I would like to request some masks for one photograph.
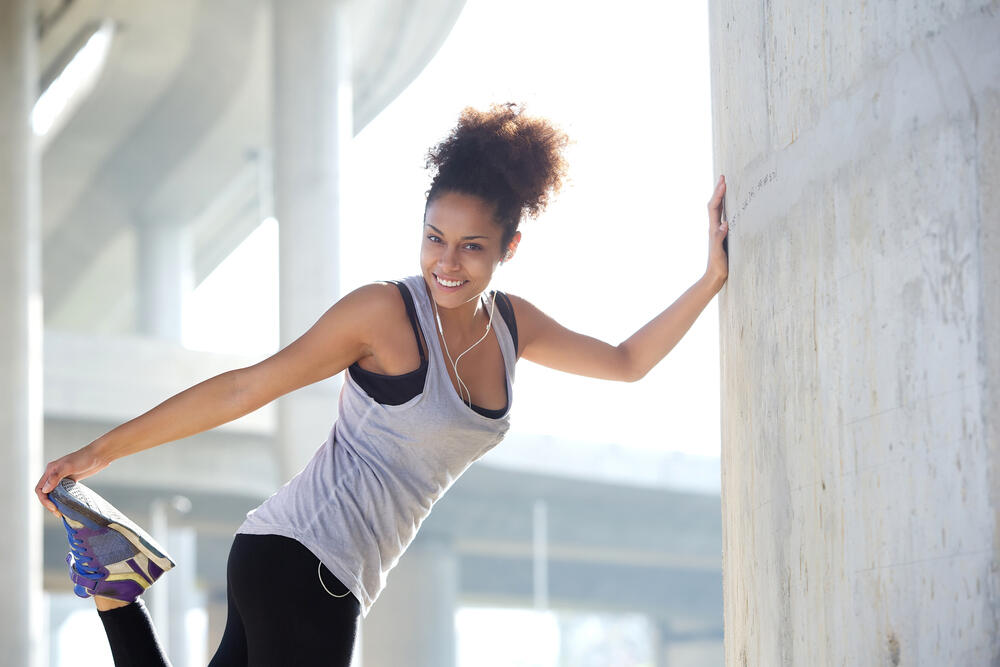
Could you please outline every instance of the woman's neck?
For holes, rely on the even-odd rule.
[[[473,300],[454,308],[445,308],[440,306],[433,300],[433,296],[429,295],[432,300],[432,305],[440,322],[441,327],[448,335],[449,339],[454,338],[459,340],[476,339],[482,336],[489,316],[487,309],[483,307],[482,295]]]

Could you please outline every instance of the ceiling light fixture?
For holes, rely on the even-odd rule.
[[[40,138],[51,137],[63,126],[83,99],[92,91],[105,64],[115,30],[114,21],[107,19],[87,25],[78,35],[64,52],[65,56],[58,59],[48,75],[43,79],[43,92],[34,106],[31,116],[31,122],[34,134]]]

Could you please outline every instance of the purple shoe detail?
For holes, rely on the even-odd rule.
[[[145,580],[151,585],[154,581],[141,569],[134,559],[128,559],[126,562],[132,570],[141,576]]]
[[[164,572],[155,562],[149,561],[149,574],[154,581],[161,576]]]
[[[148,585],[142,585],[133,580],[118,580],[114,581],[103,581],[95,595],[119,600],[129,602],[136,600],[148,587]]]

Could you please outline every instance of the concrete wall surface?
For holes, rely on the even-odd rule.
[[[725,647],[726,665],[1000,665],[1000,95],[1000,3],[994,1],[748,2],[713,0],[710,4],[715,172],[727,174],[730,278],[720,297],[721,314]]]

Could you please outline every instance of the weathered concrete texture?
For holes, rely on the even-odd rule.
[[[1000,213],[1000,2],[956,2],[782,3],[713,0],[710,8],[716,172],[727,174],[730,223],[730,279],[720,298],[721,313],[725,644],[727,665],[1000,665]]]

